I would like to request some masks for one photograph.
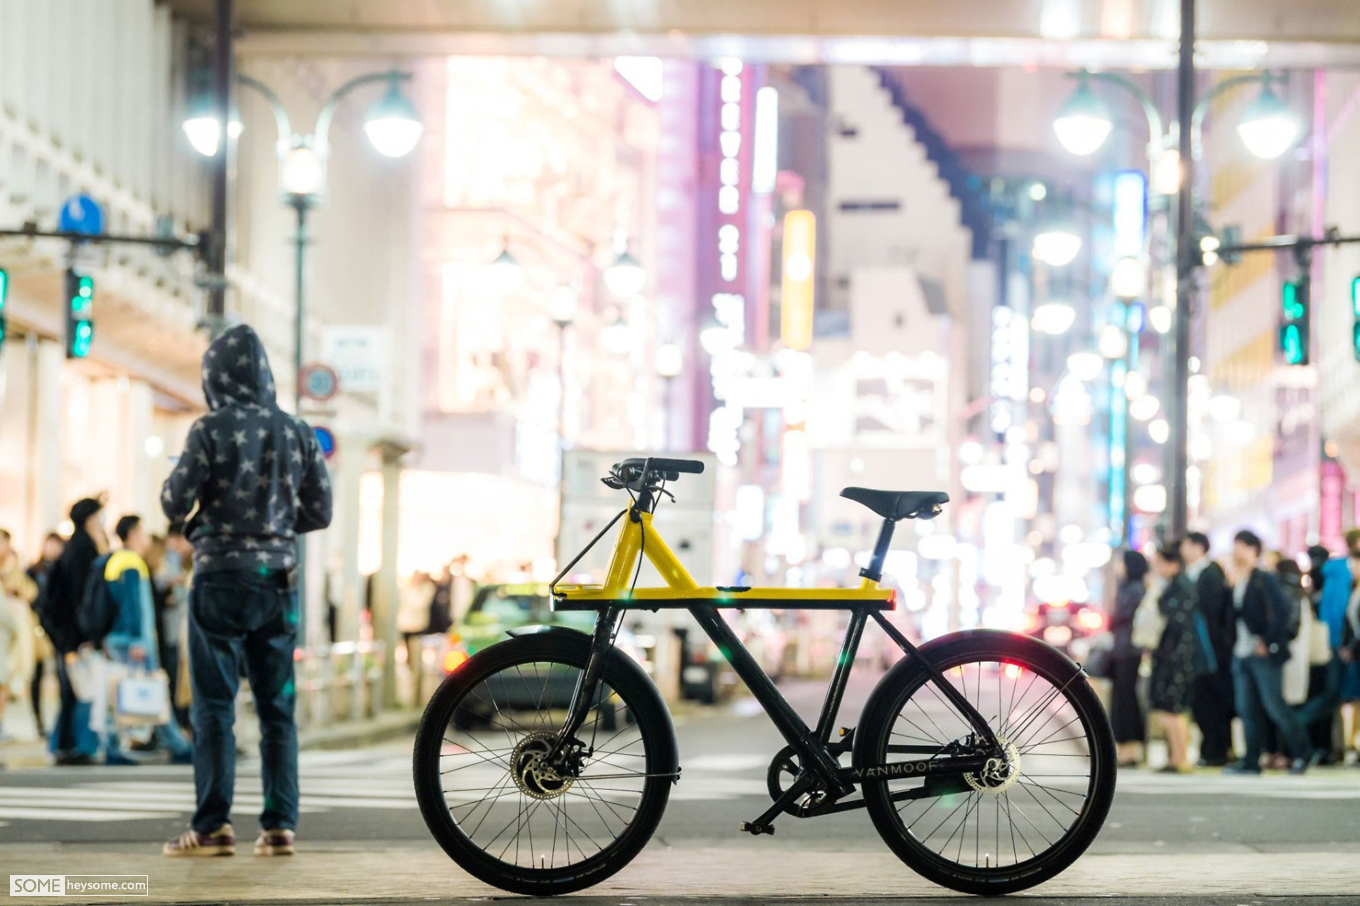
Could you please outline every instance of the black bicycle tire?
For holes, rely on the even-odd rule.
[[[1060,840],[1037,857],[1004,870],[963,866],[929,850],[903,829],[899,813],[889,797],[888,781],[866,781],[862,787],[866,808],[881,838],[907,866],[932,882],[959,892],[981,895],[1002,895],[1028,889],[1060,874],[1085,852],[1102,828],[1114,796],[1117,771],[1114,740],[1106,712],[1086,678],[1081,675],[1067,686],[1091,744],[1092,778],[1088,806]],[[1029,637],[989,629],[953,633],[920,649],[941,671],[981,654],[1034,670],[1051,682],[1064,683],[1080,668],[1053,647]],[[906,658],[886,674],[868,698],[857,734],[854,762],[857,767],[883,763],[896,712],[928,681],[928,671],[914,658]]]
[[[446,806],[441,782],[440,755],[445,729],[459,701],[482,680],[507,667],[531,661],[548,661],[584,669],[590,651],[590,637],[574,632],[547,632],[508,639],[482,650],[444,680],[427,705],[417,730],[413,754],[413,772],[417,799],[427,827],[446,854],[463,869],[488,884],[513,893],[547,896],[569,893],[602,882],[626,866],[649,841],[664,813],[673,781],[662,777],[647,777],[635,819],[613,843],[579,863],[547,870],[508,865],[488,855],[461,831]],[[610,653],[602,678],[628,702],[643,736],[649,775],[675,771],[677,756],[673,724],[656,687],[636,665],[617,652]]]

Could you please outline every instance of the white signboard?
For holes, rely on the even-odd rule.
[[[324,327],[322,335],[322,360],[337,372],[341,390],[346,392],[375,393],[379,391],[389,370],[391,335],[387,327],[360,325],[341,325]]]

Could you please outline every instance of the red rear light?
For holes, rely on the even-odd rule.
[[[890,590],[887,598],[888,610],[896,610],[898,601],[897,598],[897,593],[895,589],[894,590]]]
[[[1008,663],[1003,666],[1003,674],[1009,679],[1014,680],[1019,678],[1023,672],[1023,668],[1016,664]]]
[[[1099,611],[1088,609],[1084,609],[1077,613],[1076,619],[1078,626],[1085,630],[1092,631],[1098,631],[1104,628],[1105,624],[1105,618]]]
[[[443,669],[446,674],[450,674],[454,672],[465,663],[470,658],[467,652],[460,648],[451,648],[445,652],[443,660]]]

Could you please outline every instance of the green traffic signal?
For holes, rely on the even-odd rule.
[[[7,325],[6,304],[9,285],[9,277],[7,271],[0,269],[0,345],[3,345],[7,332]]]
[[[1360,362],[1360,276],[1356,276],[1351,282],[1350,291],[1352,310],[1354,318],[1353,333],[1353,350],[1356,360]]]
[[[1310,360],[1309,323],[1310,281],[1306,275],[1297,279],[1284,282],[1281,288],[1281,304],[1283,320],[1279,335],[1279,345],[1286,363],[1292,365],[1308,365]]]
[[[90,354],[93,337],[93,326],[92,315],[94,291],[94,282],[92,277],[69,270],[65,273],[68,299],[67,314],[66,353],[68,358],[84,358]]]

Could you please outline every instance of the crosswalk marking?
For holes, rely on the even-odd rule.
[[[111,822],[159,819],[192,813],[195,804],[190,768],[160,767],[143,779],[127,773],[153,769],[73,769],[61,777],[84,777],[83,782],[62,786],[0,785],[0,828],[32,821],[67,822]],[[348,810],[388,809],[405,811],[417,809],[410,772],[410,755],[403,749],[390,748],[364,752],[309,752],[300,758],[303,813]],[[1208,771],[1185,777],[1134,770],[1120,773],[1117,790],[1118,798],[1166,795],[1229,798],[1250,797],[1301,800],[1360,800],[1360,771],[1315,771],[1302,778],[1270,774],[1260,777],[1231,777]],[[722,801],[748,797],[767,798],[765,770],[769,757],[752,753],[711,754],[682,758],[683,775],[669,797],[676,802]],[[239,764],[234,810],[247,814],[261,810],[263,797],[254,759]]]

